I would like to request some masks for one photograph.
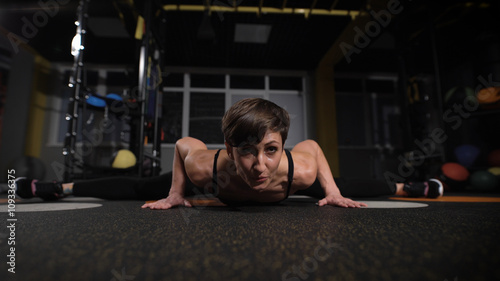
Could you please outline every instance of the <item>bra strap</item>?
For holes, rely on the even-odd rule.
[[[213,171],[212,184],[214,195],[217,195],[218,193],[218,188],[217,171],[217,160],[219,156],[221,149],[219,149],[216,153],[214,157]]]
[[[287,156],[288,160],[288,186],[286,198],[288,198],[293,180],[294,170],[294,166],[293,159],[291,155],[290,151],[285,149],[285,152]]]

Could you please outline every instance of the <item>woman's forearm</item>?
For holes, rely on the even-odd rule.
[[[169,195],[173,194],[177,194],[183,196],[184,196],[186,181],[187,176],[184,164],[185,155],[182,155],[182,139],[176,142],[173,160],[172,177],[172,181],[170,190]]]
[[[334,180],[334,178],[327,160],[320,146],[315,142],[316,156],[318,171],[317,177],[321,185],[325,192],[325,196],[334,195],[341,195],[339,190]]]

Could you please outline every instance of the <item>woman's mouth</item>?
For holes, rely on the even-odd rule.
[[[267,179],[267,177],[260,177],[256,178],[256,180],[257,183],[262,183],[266,181]]]

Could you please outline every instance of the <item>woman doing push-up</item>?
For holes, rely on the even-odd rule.
[[[242,204],[273,204],[287,199],[290,194],[303,194],[317,197],[319,206],[331,205],[341,207],[362,207],[367,205],[342,196],[361,196],[394,195],[436,198],[442,195],[444,186],[438,181],[433,179],[422,183],[406,183],[388,184],[384,182],[353,180],[347,181],[334,179],[328,162],[320,146],[314,140],[306,140],[295,145],[290,151],[284,148],[290,125],[289,114],[282,108],[270,101],[258,98],[240,100],[224,114],[222,121],[222,130],[225,140],[225,149],[209,150],[202,141],[189,137],[182,138],[176,141],[172,172],[155,177],[149,178],[119,177],[77,181],[73,183],[44,183],[29,179],[21,179],[17,181],[17,193],[20,197],[27,198],[37,196],[48,200],[60,198],[67,195],[100,197],[106,199],[124,199],[161,200],[144,204],[142,208],[159,209],[169,209],[176,206],[192,207],[186,197],[195,193],[211,194],[227,205]]]

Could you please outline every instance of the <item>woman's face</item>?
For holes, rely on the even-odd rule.
[[[274,177],[278,169],[283,151],[282,137],[281,137],[280,133],[268,130],[260,143],[251,145],[246,145],[238,147],[231,147],[226,142],[226,147],[230,158],[234,161],[238,175],[253,189],[257,190],[261,190],[266,188]]]

